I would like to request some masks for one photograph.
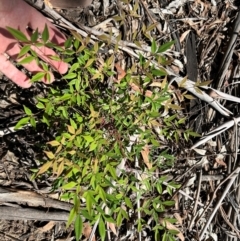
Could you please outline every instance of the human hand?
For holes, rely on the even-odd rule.
[[[49,33],[49,40],[59,45],[63,44],[65,40],[64,36],[40,13],[22,0],[0,0],[0,46],[0,71],[4,74],[10,79],[18,85],[24,88],[27,88],[31,86],[30,80],[24,73],[19,70],[12,64],[10,60],[19,61],[17,57],[20,51],[20,45],[6,29],[6,27],[10,27],[22,31],[26,36],[30,36],[32,34],[28,29],[36,30],[37,28],[40,34],[44,29],[45,25],[49,26],[48,27]],[[53,50],[45,47],[42,47],[39,49],[34,48],[41,59],[42,59],[47,63],[55,70],[62,74],[66,72],[68,68],[67,64],[61,61],[55,61],[48,58],[47,56],[52,56],[57,54]],[[26,69],[34,74],[43,70],[36,62],[32,61],[33,62],[26,64],[22,64]],[[51,78],[50,83],[55,79],[52,73],[50,75]],[[42,80],[47,83],[47,79]]]

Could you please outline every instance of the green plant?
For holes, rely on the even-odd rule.
[[[147,216],[152,218],[152,230],[155,234],[155,240],[173,240],[177,232],[168,228],[167,223],[176,223],[175,219],[165,218],[165,212],[175,204],[171,199],[173,191],[181,186],[173,182],[167,183],[167,177],[158,177],[155,173],[174,164],[174,156],[161,149],[161,140],[167,141],[171,140],[178,141],[180,137],[188,138],[192,133],[180,131],[185,120],[179,117],[175,111],[176,107],[172,102],[172,96],[168,89],[166,74],[164,69],[151,65],[149,61],[140,54],[140,61],[125,72],[120,66],[114,63],[114,55],[109,55],[104,62],[98,61],[99,51],[102,43],[89,44],[87,40],[81,42],[78,38],[69,37],[63,48],[48,42],[48,31],[46,27],[43,33],[42,41],[37,39],[38,31],[34,33],[30,40],[21,32],[9,28],[9,30],[16,39],[20,41],[23,47],[19,55],[24,63],[35,60],[43,66],[44,71],[32,76],[32,81],[38,81],[44,76],[49,76],[49,70],[47,65],[42,63],[30,46],[33,45],[38,47],[47,46],[55,48],[70,66],[68,73],[62,77],[65,84],[58,86],[51,86],[46,96],[37,96],[37,107],[39,111],[35,116],[29,108],[24,107],[26,116],[17,123],[16,129],[30,123],[34,128],[40,121],[56,132],[44,151],[48,160],[41,160],[42,167],[32,176],[36,177],[44,173],[54,178],[53,187],[62,189],[61,199],[74,203],[69,216],[68,224],[75,223],[76,240],[79,240],[82,234],[83,222],[89,221],[91,225],[98,222],[98,229],[101,240],[105,239],[107,223],[119,227],[128,219],[130,210],[139,215],[135,224],[139,233],[147,226]],[[173,41],[159,47],[152,41],[152,55],[162,64],[169,64],[162,53],[170,47]],[[161,116],[163,112],[167,113],[165,117]],[[121,70],[123,75],[117,74]],[[113,71],[115,66],[117,72]]]

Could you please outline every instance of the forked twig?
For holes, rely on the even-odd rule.
[[[219,207],[220,207],[223,200],[225,198],[229,191],[236,178],[239,174],[240,170],[240,167],[239,167],[225,179],[224,182],[229,179],[230,179],[222,195],[218,201],[215,207],[205,225],[200,234],[199,239],[200,241],[202,240],[205,233],[211,222]],[[217,193],[215,192],[219,189],[216,189],[214,193]],[[214,194],[213,197],[214,199]]]
[[[236,117],[238,118],[233,118],[233,120],[231,120],[223,124],[211,131],[206,135],[199,140],[198,142],[193,145],[190,149],[193,149],[205,143],[209,140],[217,136],[223,132],[227,130],[235,125],[237,126],[240,121],[240,117]]]

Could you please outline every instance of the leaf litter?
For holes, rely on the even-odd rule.
[[[118,51],[118,59],[124,59],[126,63],[117,62],[115,66],[119,72],[117,78],[119,82],[125,73],[122,67],[134,60],[137,47],[131,43],[141,46],[149,46],[149,39],[156,39],[157,43],[161,45],[175,39],[175,44],[167,53],[172,62],[170,66],[181,77],[187,76],[186,67],[190,63],[186,57],[186,40],[192,31],[195,35],[196,55],[191,57],[197,60],[197,80],[201,82],[212,81],[210,86],[229,95],[238,97],[239,89],[238,85],[234,85],[239,76],[239,43],[234,44],[234,50],[228,64],[221,62],[228,53],[226,49],[232,37],[231,29],[234,22],[237,18],[237,1],[184,1],[161,1],[161,5],[156,1],[138,1],[142,16],[132,14],[131,9],[135,8],[137,2],[132,1],[128,4],[121,3],[117,6],[110,2],[104,0],[105,8],[103,12],[98,1],[94,1],[91,9],[85,11],[79,10],[83,14],[76,18],[76,12],[64,10],[60,10],[60,14],[67,17],[81,29],[83,21],[86,25],[91,24],[96,31],[102,31],[107,34],[114,33],[116,37],[122,32],[122,40],[128,43],[128,49],[123,48]],[[220,207],[215,205],[223,193],[221,192],[216,195],[215,190],[224,190],[232,179],[231,174],[235,173],[238,162],[239,129],[237,124],[202,143],[198,150],[189,150],[198,139],[192,139],[192,146],[181,140],[179,145],[171,145],[172,152],[176,157],[174,165],[170,170],[160,171],[160,175],[166,173],[171,174],[173,180],[177,180],[182,186],[174,195],[178,208],[169,211],[178,216],[178,220],[185,220],[176,226],[167,226],[180,231],[178,236],[180,240],[188,239],[195,240],[199,235],[202,239],[227,240],[240,235],[236,233],[239,226],[237,219],[236,203],[240,198],[238,192],[238,178],[234,179],[234,185],[230,187],[229,193],[224,196]],[[51,185],[51,181],[36,180],[35,184],[30,178],[29,168],[38,165],[35,161],[42,151],[36,147],[36,139],[40,137],[47,142],[54,133],[47,133],[41,125],[38,130],[33,131],[30,127],[16,132],[12,129],[10,134],[6,134],[8,129],[14,126],[23,113],[21,106],[28,102],[33,106],[35,101],[33,96],[37,93],[42,94],[46,93],[47,87],[37,84],[29,90],[22,90],[10,83],[6,78],[2,76],[0,90],[3,94],[0,100],[1,110],[0,114],[2,135],[1,150],[2,179],[0,185],[22,189],[28,189],[35,185],[40,186],[47,191]],[[208,103],[197,105],[196,109],[188,107],[191,100],[185,100],[178,105],[184,108],[183,114],[186,118],[186,124],[187,128],[194,126],[194,131],[200,131],[203,139],[210,132],[237,116],[239,112],[239,104],[229,104],[228,100],[218,101],[232,113],[230,117],[226,117],[213,110]],[[110,228],[115,234],[112,240],[121,240],[121,237],[137,240],[137,229],[133,230],[134,235],[130,234],[129,229],[116,231],[114,225]],[[142,153],[145,164],[151,168],[147,154],[148,150],[144,149]],[[4,224],[1,233],[12,232],[10,227],[21,224],[11,222],[8,230]],[[8,157],[9,153],[14,153],[17,164],[11,164],[12,157]],[[51,231],[52,222],[48,226],[43,226],[42,232],[47,227],[47,232]],[[123,26],[112,16],[120,16]],[[186,185],[194,175],[196,179],[190,185]],[[217,211],[215,219],[210,216],[213,211]],[[207,228],[203,228],[210,218],[211,222]],[[145,52],[151,47],[144,50],[140,46],[138,51]],[[17,168],[18,164],[24,169],[23,173]],[[148,235],[142,240],[152,240]],[[2,240],[8,240],[7,236],[1,236]],[[29,231],[24,230],[17,238]],[[197,203],[204,204],[204,212],[201,206]],[[208,176],[208,181],[204,181],[204,176]],[[23,240],[31,240],[29,235]],[[224,66],[225,72],[218,68]],[[44,239],[51,240],[51,235]],[[10,96],[14,96],[14,101],[11,100]],[[224,80],[221,84],[218,79]],[[83,30],[89,30],[84,26]],[[202,161],[203,157],[208,161]],[[188,162],[191,158],[194,162]],[[220,175],[220,179],[214,178]],[[135,219],[131,225],[135,225]],[[131,236],[126,236],[127,232]],[[102,25],[97,24],[101,21]]]

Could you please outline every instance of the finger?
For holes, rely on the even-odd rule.
[[[44,70],[38,65],[36,61],[32,61],[29,63],[23,64],[21,65],[34,75],[35,74]],[[19,58],[17,59],[18,54],[20,51],[20,49],[18,45],[14,45],[7,53],[10,57],[11,55],[11,59],[17,61],[15,62],[20,62],[22,60],[26,57],[29,55],[23,56],[25,57]],[[47,81],[46,76],[42,79],[40,80],[43,81],[45,83],[52,83],[54,81],[54,77],[52,73],[50,73],[50,80],[48,80]]]
[[[61,74],[63,74],[67,72],[68,68],[68,64],[63,62],[64,61],[60,61],[52,60],[51,58],[52,56],[56,56],[56,54],[53,50],[46,47],[35,47],[33,46],[32,48],[42,60],[49,64],[52,68]]]
[[[47,24],[49,32],[50,40],[55,43],[61,46],[64,44],[66,37],[55,27],[40,13],[23,1],[19,1],[18,4],[28,5],[26,7],[22,6],[21,9],[28,9],[29,11],[28,15],[31,20],[28,24],[29,27],[34,30],[37,29],[41,33],[44,29],[46,24]],[[67,64],[61,61],[55,61],[51,60],[51,62],[46,56],[52,55],[56,55],[56,53],[52,50],[47,48],[43,48],[40,52],[36,49],[35,48],[36,51],[42,59],[48,63],[57,71],[62,74],[66,73],[68,68]],[[24,31],[27,32],[26,28]]]
[[[65,41],[65,36],[44,17],[41,13],[37,11],[33,8],[29,8],[29,13],[28,13],[31,18],[31,20],[28,24],[29,27],[34,30],[37,29],[41,33],[44,29],[46,24],[48,27],[50,40],[55,43],[61,45],[63,45]],[[26,4],[26,5],[28,4],[24,2],[21,4]]]
[[[6,76],[18,85],[23,88],[28,88],[31,86],[30,79],[22,72],[17,69],[7,58],[7,57],[1,54],[0,57],[0,71]]]
[[[61,74],[63,74],[67,72],[68,68],[68,64],[64,62],[59,60],[60,61],[52,60],[51,57],[53,56],[57,56],[57,55],[52,49],[45,47],[36,47],[32,46],[32,48],[38,55],[41,59],[50,65],[53,69]],[[20,48],[18,44],[14,44],[11,48],[7,50],[8,55],[10,55],[14,60],[19,61],[17,58],[18,55],[20,51]],[[37,68],[37,64],[35,62],[35,65],[29,65],[30,69],[26,68],[30,71],[33,72],[39,71],[39,68]],[[42,70],[41,67],[40,70]]]
[[[40,33],[44,30],[46,24],[48,27],[50,40],[55,43],[61,45],[63,45],[66,39],[64,35],[39,12],[24,1],[20,0],[22,1],[16,0],[18,1],[14,1],[15,5],[12,9],[11,16],[11,23],[19,23],[19,27],[18,28],[19,30],[25,32],[23,33],[29,34],[30,33],[25,30],[27,26],[33,30],[38,29]],[[1,18],[1,26],[9,26],[9,20],[7,20],[3,18],[2,20]],[[27,13],[26,22],[23,17],[22,19],[21,17],[26,15]],[[20,19],[19,21],[19,16],[21,16]],[[7,6],[9,8],[10,6],[11,5]],[[4,6],[6,5],[4,2]]]

